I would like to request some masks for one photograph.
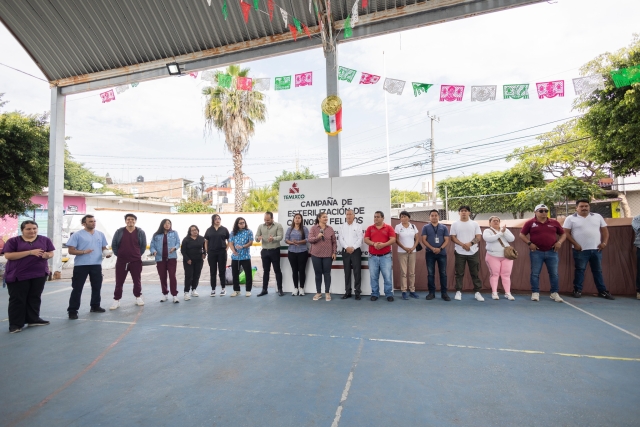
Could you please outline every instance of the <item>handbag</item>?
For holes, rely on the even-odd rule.
[[[518,253],[515,249],[515,248],[510,245],[505,245],[501,238],[498,239],[498,240],[504,249],[504,257],[510,260],[516,260],[518,257]],[[491,228],[490,228],[493,233],[498,234]]]
[[[419,244],[418,242],[418,244],[415,249],[417,251],[415,252],[419,252],[424,249],[423,248],[423,247],[420,242]],[[411,224],[413,228],[414,229],[415,229],[418,234],[418,231],[416,227],[414,226],[416,225]]]

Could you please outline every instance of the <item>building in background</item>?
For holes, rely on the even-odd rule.
[[[229,177],[218,184],[205,189],[206,199],[210,201],[212,206],[219,212],[233,212],[235,205],[235,181],[233,177]],[[249,177],[245,175],[244,177],[243,190],[245,197],[253,186],[253,180]]]
[[[131,183],[120,183],[108,184],[108,188],[120,190],[136,199],[142,199],[169,202],[177,203],[190,197],[192,192],[189,186],[195,182],[182,178],[153,181],[145,181],[143,177],[139,176],[135,182]]]

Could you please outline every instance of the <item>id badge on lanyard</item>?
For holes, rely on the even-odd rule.
[[[435,244],[440,244],[440,240],[438,234],[438,228],[434,227],[433,227],[433,225],[431,226],[434,228],[435,236]]]

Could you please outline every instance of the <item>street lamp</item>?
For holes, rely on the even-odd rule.
[[[168,63],[170,64],[166,64],[167,69],[169,74],[173,76],[182,74],[181,73],[180,68],[178,63]]]

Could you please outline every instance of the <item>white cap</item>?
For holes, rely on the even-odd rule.
[[[539,204],[536,206],[534,211],[537,212],[538,210],[543,208],[549,210],[549,208],[544,204]]]

